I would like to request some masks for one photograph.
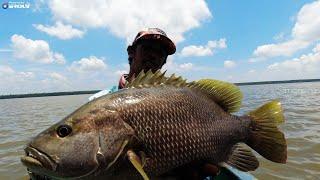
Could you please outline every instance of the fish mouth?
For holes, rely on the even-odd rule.
[[[25,153],[25,156],[21,157],[21,161],[24,165],[28,167],[29,170],[37,172],[37,171],[41,170],[52,171],[56,171],[57,166],[56,162],[51,159],[48,155],[33,147],[29,146],[28,146],[24,149]]]
[[[60,179],[64,179],[58,174],[57,170],[57,166],[58,166],[57,162],[52,159],[49,155],[40,150],[29,145],[23,150],[25,151],[25,155],[21,158],[21,162],[27,167],[27,171],[29,176],[31,180],[47,180]],[[76,179],[82,177],[84,177],[94,172],[97,168],[97,167],[85,175],[70,177],[72,179]]]

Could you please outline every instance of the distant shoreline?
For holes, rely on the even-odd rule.
[[[249,82],[237,83],[233,83],[239,86],[250,85],[256,85],[273,84],[281,84],[292,83],[296,83],[313,82],[320,82],[320,79],[302,79],[298,80],[290,80],[274,81],[267,81],[253,82]]]
[[[75,95],[88,94],[94,94],[102,90],[90,90],[88,91],[79,91],[65,92],[61,92],[43,93],[23,94],[5,95],[0,95],[0,99],[4,99],[23,98],[37,97],[56,96]],[[312,82],[320,82],[320,79],[303,79],[299,80],[293,80],[275,81],[270,81],[252,82],[234,83],[234,84],[239,86],[256,85],[275,84],[297,83]]]

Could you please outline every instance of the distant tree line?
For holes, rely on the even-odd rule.
[[[233,83],[239,86],[248,85],[257,85],[272,84],[278,84],[293,83],[311,82],[319,82],[320,80],[320,79],[303,79],[299,80],[290,80],[274,81],[268,81],[252,82],[237,83]]]
[[[60,92],[44,93],[40,93],[24,94],[6,95],[0,95],[0,99],[4,99],[21,98],[36,97],[55,96],[75,95],[86,94],[93,94],[98,92],[102,90],[90,90],[88,91],[80,91],[64,92]],[[319,82],[320,80],[320,79],[302,79],[300,80],[293,80],[275,81],[269,81],[253,82],[235,83],[233,83],[239,86],[250,85],[254,85],[273,84],[294,83],[311,82]]]

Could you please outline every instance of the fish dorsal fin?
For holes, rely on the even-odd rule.
[[[231,112],[236,112],[240,109],[243,96],[239,88],[235,85],[234,84],[222,81],[209,79],[200,79],[202,80],[192,82],[187,85],[191,88],[193,88],[200,89],[203,93],[208,94],[210,98],[223,108],[226,112],[233,113]]]
[[[220,81],[219,80],[205,79],[188,83],[181,76],[177,76],[173,74],[169,77],[165,77],[165,72],[161,74],[160,69],[154,73],[150,70],[145,74],[142,70],[139,75],[130,82],[126,84],[125,88],[140,88],[161,86],[165,85],[169,85],[177,87],[188,87],[193,89],[200,90],[207,95],[227,112],[236,112],[240,109],[242,98],[242,93],[238,87],[231,83]]]
[[[178,87],[185,86],[187,85],[186,80],[184,79],[180,76],[175,76],[175,74],[173,74],[169,77],[165,77],[165,72],[163,73],[159,70],[154,73],[150,70],[146,73],[145,74],[142,70],[139,74],[139,75],[130,82],[126,84],[125,88],[140,88],[165,85],[170,85]]]
[[[229,155],[228,160],[225,162],[229,165],[240,170],[245,172],[250,171],[252,171],[258,168],[259,167],[259,163],[257,159],[253,153],[252,154],[251,150],[244,146],[244,144],[238,143],[232,147],[231,152]],[[222,164],[221,164],[222,166],[224,165]]]

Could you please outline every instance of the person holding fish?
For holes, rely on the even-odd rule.
[[[164,32],[156,28],[149,28],[148,30],[139,32],[134,41],[128,48],[130,70],[128,75],[122,76],[119,82],[119,90],[93,99],[60,121],[38,135],[29,142],[25,149],[25,154],[21,159],[22,163],[30,169],[31,174],[46,179],[142,179],[203,179],[209,176],[214,177],[220,171],[219,177],[225,169],[229,172],[220,178],[232,179],[239,178],[239,174],[234,172],[244,172],[253,171],[259,167],[259,162],[249,147],[270,161],[278,163],[286,163],[287,157],[287,148],[285,136],[277,127],[285,121],[281,105],[278,100],[273,100],[242,116],[232,114],[239,111],[243,95],[238,87],[231,83],[210,79],[206,79],[190,82],[174,75],[167,77],[159,71],[166,62],[167,56],[174,53],[176,49],[174,43],[168,38]]]
[[[166,62],[168,55],[171,55],[175,53],[176,49],[175,45],[172,40],[168,38],[164,31],[163,31],[158,28],[148,28],[147,30],[141,31],[137,34],[132,44],[127,47],[129,65],[130,67],[129,74],[122,75],[119,82],[119,89],[122,89],[125,85],[125,81],[130,81],[142,71],[146,72],[150,69],[154,74],[158,70],[162,68],[162,67]]]
[[[138,32],[131,45],[127,46],[128,61],[130,69],[128,74],[124,74],[120,77],[118,85],[118,89],[123,89],[128,82],[129,82],[142,71],[146,72],[150,70],[154,73],[162,68],[166,62],[168,56],[174,54],[176,51],[176,47],[174,43],[171,39],[167,37],[166,33],[162,30],[158,28],[148,28],[139,32]],[[183,167],[178,168],[175,175],[187,177],[194,176],[197,180],[196,176],[202,176],[202,178],[209,176],[215,176],[219,171],[219,167],[209,164],[202,164],[200,168],[198,164],[190,164]],[[104,90],[90,97],[89,99],[92,100],[105,94],[116,91],[118,90],[114,88],[111,90]]]

